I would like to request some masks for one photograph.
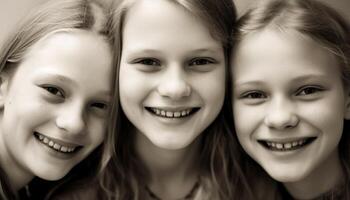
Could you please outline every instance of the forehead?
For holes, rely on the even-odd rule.
[[[77,32],[59,32],[49,35],[36,43],[30,48],[25,57],[18,67],[17,72],[15,76],[19,76],[25,74],[26,77],[33,78],[40,76],[45,76],[48,74],[54,74],[58,76],[63,76],[72,80],[78,83],[94,83],[99,88],[104,88],[109,87],[109,81],[112,68],[112,58],[109,46],[100,35],[99,37],[96,33],[85,31],[79,31]]]
[[[288,63],[303,64],[307,63],[315,65],[320,64],[335,65],[336,59],[334,55],[329,52],[329,51],[314,40],[309,37],[307,37],[295,32],[284,32],[273,29],[267,29],[247,35],[240,43],[233,54],[233,62],[240,65],[252,63],[258,64],[259,61],[261,64],[272,64],[276,65],[278,64],[282,67]]]
[[[198,50],[198,49],[207,50],[218,53],[222,53],[222,44],[213,38],[207,26],[198,18],[181,6],[169,1],[159,0],[143,0],[137,2],[128,12],[123,29],[123,55],[128,55],[143,52],[150,50],[157,52],[162,55],[166,55],[172,58],[182,57],[191,55],[188,53]]]
[[[24,61],[29,62],[48,62],[52,63],[56,62],[59,63],[66,62],[79,61],[80,60],[75,58],[80,56],[92,61],[93,60],[98,60],[106,64],[111,62],[111,59],[102,59],[98,58],[99,55],[108,54],[103,56],[110,56],[110,49],[108,44],[103,37],[94,32],[82,30],[62,30],[60,31],[54,32],[47,35],[35,43],[25,54]]]
[[[124,23],[123,36],[123,41],[127,41],[129,45],[130,43],[139,45],[144,44],[151,45],[163,43],[165,45],[176,40],[179,44],[183,44],[187,39],[197,43],[198,45],[211,43],[218,43],[212,36],[208,27],[202,20],[181,6],[173,2],[165,0],[142,0],[136,2],[127,13]]]
[[[288,73],[287,78],[302,76],[308,74],[322,74],[326,75],[330,73],[339,75],[340,71],[340,68],[334,55],[310,38],[301,36],[300,34],[283,32],[276,30],[267,29],[247,36],[239,45],[233,56],[233,76],[237,79],[243,79],[246,77],[254,78],[253,77],[259,78],[269,76],[268,74],[273,72],[275,74],[286,74],[286,70]]]

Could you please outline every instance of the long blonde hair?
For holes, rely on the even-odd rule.
[[[246,183],[243,175],[237,160],[239,156],[235,148],[239,148],[234,135],[231,130],[232,126],[227,124],[231,122],[232,115],[229,95],[226,95],[224,105],[221,112],[217,118],[204,132],[203,136],[200,159],[202,168],[200,172],[201,180],[203,187],[209,190],[209,199],[229,199],[240,198],[242,193],[249,193],[249,187]],[[113,141],[116,145],[114,150],[114,154],[111,161],[108,165],[100,180],[101,186],[106,193],[107,199],[140,199],[141,186],[147,175],[142,169],[142,164],[133,151],[133,135],[129,132],[133,126],[123,113],[118,102],[113,109],[117,111],[115,127],[116,133]],[[175,0],[170,2],[182,7],[189,12],[198,17],[205,23],[214,38],[221,42],[224,49],[225,54],[227,82],[226,94],[230,93],[230,74],[228,70],[231,45],[231,33],[235,26],[236,13],[234,3],[230,0]],[[117,77],[119,77],[119,69],[122,47],[122,36],[124,21],[129,9],[138,1],[135,0],[124,0],[115,5],[115,10],[113,13],[113,28],[115,32],[115,44],[118,53],[116,58],[117,68]]]

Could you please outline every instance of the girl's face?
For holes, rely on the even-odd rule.
[[[234,57],[233,70],[234,87],[233,96],[233,104],[235,124],[240,143],[249,155],[254,159],[275,179],[282,182],[295,182],[317,177],[339,169],[339,160],[337,147],[343,132],[343,121],[347,114],[349,99],[348,92],[343,87],[340,69],[335,58],[327,51],[310,39],[302,38],[295,34],[284,34],[268,29],[249,36],[241,43]]]
[[[20,177],[38,176],[48,180],[55,180],[63,177],[69,170],[92,152],[96,147],[102,143],[105,134],[108,109],[107,105],[110,99],[111,54],[107,43],[99,36],[93,33],[81,31],[66,33],[56,33],[36,43],[28,52],[23,62],[19,64],[15,71],[9,75],[3,74],[1,86],[1,103],[3,108],[1,119],[1,156],[5,155],[6,165]]]
[[[221,43],[213,39],[208,29],[203,22],[186,11],[181,7],[169,1],[157,0],[137,2],[129,11],[125,21],[123,36],[123,47],[120,71],[120,98],[122,108],[128,118],[142,135],[141,140],[149,141],[160,148],[171,149],[179,149],[188,146],[217,116],[223,104],[225,87],[225,65],[224,52]]]

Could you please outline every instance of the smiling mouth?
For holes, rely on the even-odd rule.
[[[168,118],[182,118],[190,116],[197,112],[200,108],[191,108],[180,110],[172,111],[158,108],[152,107],[146,107],[145,106],[146,110],[159,117]]]
[[[63,153],[67,153],[69,154],[74,153],[78,151],[83,147],[78,145],[74,146],[69,146],[62,144],[60,144],[52,139],[44,135],[37,132],[34,132],[34,135],[37,140],[49,148],[58,152]]]
[[[258,140],[259,143],[269,150],[276,151],[290,151],[299,149],[304,147],[309,144],[313,142],[317,137],[310,137],[306,138],[303,138],[291,141],[285,142],[279,142],[267,140]]]

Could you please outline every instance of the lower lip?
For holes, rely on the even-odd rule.
[[[42,146],[47,153],[49,153],[49,155],[55,158],[56,158],[64,160],[68,160],[72,158],[76,155],[79,150],[75,151],[77,152],[67,153],[59,152],[49,147],[44,144],[37,138],[33,135],[33,138],[34,136],[36,142],[41,146]]]

